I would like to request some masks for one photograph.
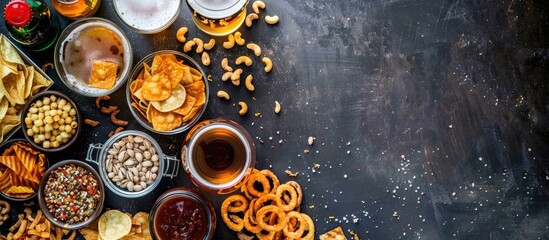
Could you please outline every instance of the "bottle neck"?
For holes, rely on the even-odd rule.
[[[4,16],[7,23],[15,27],[22,27],[26,25],[31,21],[32,15],[31,6],[26,1],[22,0],[16,0],[10,2],[5,8],[4,12]]]

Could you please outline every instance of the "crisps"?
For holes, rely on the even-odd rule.
[[[186,96],[186,91],[184,87],[178,84],[177,83],[177,87],[172,90],[172,93],[168,99],[161,101],[152,101],[151,103],[158,111],[163,112],[169,112],[179,108],[180,107],[184,104]]]
[[[206,101],[206,87],[201,71],[186,65],[173,54],[159,54],[154,57],[150,66],[146,63],[143,64],[143,68],[136,79],[130,83],[131,105],[139,114],[146,118],[155,130],[162,131],[169,131],[177,128],[194,118],[204,105]]]
[[[90,87],[103,89],[107,89],[109,90],[113,88],[116,82],[118,67],[119,69],[119,64],[113,62],[105,61],[93,61],[92,64],[91,75],[89,81]]]
[[[116,210],[109,210],[101,215],[99,219],[98,225],[99,235],[102,239],[117,239],[121,238],[129,233],[130,233],[132,226],[132,222],[131,217],[124,213],[120,211]]]
[[[13,45],[0,33],[0,142],[3,142],[5,136],[11,132],[20,124],[20,120],[14,120],[20,118],[19,112],[28,99],[44,88],[51,86],[53,82],[42,75],[32,66],[27,66]]]
[[[11,197],[18,198],[26,198],[34,194],[38,188],[41,179],[47,168],[45,155],[40,153],[32,148],[27,142],[15,142],[0,155],[0,191]]]
[[[133,217],[128,213],[121,213],[131,218],[130,223],[130,232],[118,239],[127,240],[152,240],[152,238],[149,229],[149,214],[144,212],[138,212]],[[99,220],[98,220],[91,223],[84,228],[79,230],[80,232],[86,240],[90,240],[105,239],[99,235]],[[124,217],[125,221],[128,219]]]

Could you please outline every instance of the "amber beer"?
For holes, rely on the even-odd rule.
[[[85,17],[89,17],[95,14],[99,7],[102,0],[52,0],[51,3],[57,12],[62,15],[71,19],[76,19]]]
[[[222,194],[231,192],[239,188],[253,167],[255,162],[255,148],[251,138],[244,128],[232,121],[223,119],[217,119],[215,120],[208,120],[200,123],[191,130],[187,136],[182,152],[182,156],[183,164],[192,181],[199,187],[207,191]]]
[[[193,15],[193,20],[199,29],[208,34],[216,36],[223,36],[231,34],[241,26],[246,17],[246,7],[249,1],[250,0],[187,0],[187,4]]]

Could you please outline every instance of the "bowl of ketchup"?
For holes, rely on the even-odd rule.
[[[151,211],[150,225],[150,231],[156,240],[184,240],[188,239],[199,240],[212,240],[216,226],[216,218],[215,211],[212,204],[202,194],[195,190],[190,188],[179,187],[168,190],[159,197],[154,204]]]

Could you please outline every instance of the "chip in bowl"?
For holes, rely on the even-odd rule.
[[[119,65],[118,63],[107,61],[93,61],[92,65],[91,74],[89,82],[90,87],[98,88],[103,89],[109,89],[109,90],[113,88],[116,82]]]

